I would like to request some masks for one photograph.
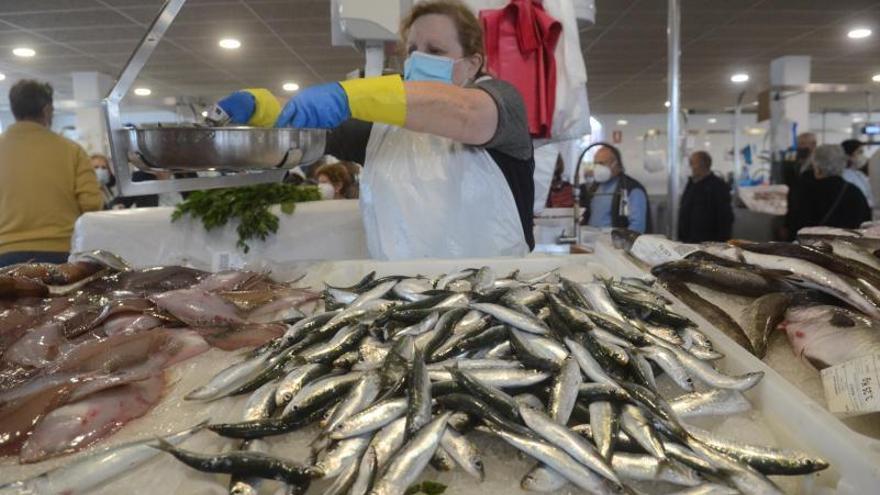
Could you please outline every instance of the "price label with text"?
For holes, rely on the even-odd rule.
[[[821,370],[821,375],[827,404],[830,412],[851,416],[880,411],[880,354],[872,354]]]

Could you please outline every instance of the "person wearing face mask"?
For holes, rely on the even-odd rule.
[[[804,195],[808,189],[812,188],[815,177],[813,173],[812,162],[813,155],[817,147],[817,139],[815,133],[806,132],[798,135],[796,139],[796,151],[794,159],[783,163],[783,183],[788,186],[787,201],[789,207],[782,225],[778,227],[775,233],[775,239],[785,241],[794,241],[798,227],[799,220],[791,205],[803,203],[806,199]]]
[[[360,178],[360,203],[368,246],[372,257],[386,259],[523,255],[533,247],[534,157],[523,98],[511,84],[491,78],[483,72],[485,57],[480,24],[473,12],[460,0],[435,0],[417,3],[401,23],[401,45],[406,56],[403,77],[395,75],[352,80],[309,87],[292,97],[281,111],[274,125],[281,127],[334,129],[327,136],[326,153],[365,165]],[[217,103],[214,121],[259,124],[251,119],[276,105],[261,92],[237,93]]]
[[[99,154],[91,154],[90,161],[93,168],[99,184],[104,201],[105,209],[109,208],[115,199],[116,195],[115,186],[116,182],[115,177],[112,173],[107,155]]]
[[[624,173],[624,169],[619,150],[612,145],[603,145],[596,152],[593,159],[595,167],[592,172],[592,185],[581,185],[580,204],[585,210],[580,224],[601,228],[611,227],[628,229],[643,233],[651,231],[650,209],[645,188],[638,181]]]
[[[873,209],[875,204],[874,197],[869,179],[865,171],[867,168],[868,160],[864,150],[864,143],[853,139],[842,141],[841,145],[847,157],[847,166],[842,175],[842,179],[859,188],[867,200],[869,207]]]
[[[323,199],[349,199],[346,195],[346,191],[350,188],[352,181],[351,177],[345,166],[340,163],[321,166],[315,173],[316,182]]]
[[[699,243],[708,241],[725,242],[731,238],[734,217],[729,186],[722,178],[714,174],[711,169],[712,161],[711,155],[705,151],[695,151],[689,158],[691,174],[681,198],[679,211],[678,240],[687,243]]]

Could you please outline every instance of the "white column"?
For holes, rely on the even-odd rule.
[[[81,143],[88,153],[99,153],[106,154],[110,151],[107,139],[106,123],[101,112],[101,102],[113,85],[113,80],[110,76],[97,72],[73,72],[72,74],[74,100],[77,106],[75,110],[75,126]]]
[[[792,124],[797,124],[797,134],[810,131],[809,116],[809,110],[810,100],[809,93],[803,92],[794,95],[795,91],[788,90],[781,92],[783,98],[775,98],[779,91],[771,91],[770,98],[771,122],[771,146],[774,152],[784,151],[792,145]],[[803,86],[810,83],[811,61],[810,56],[783,56],[772,61],[770,67],[770,78],[771,86]]]

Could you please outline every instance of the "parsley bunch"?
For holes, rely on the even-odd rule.
[[[239,219],[237,230],[239,237],[237,246],[247,254],[250,248],[246,241],[256,238],[264,242],[269,235],[278,232],[279,218],[268,209],[275,204],[280,205],[282,213],[293,214],[297,202],[320,200],[321,196],[316,186],[301,186],[279,183],[272,183],[243,187],[191,192],[185,201],[177,205],[172,215],[172,223],[187,214],[200,220],[207,231],[224,226],[231,219]]]

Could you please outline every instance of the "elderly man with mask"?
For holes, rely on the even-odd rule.
[[[847,159],[840,145],[820,145],[814,152],[811,161],[813,180],[805,183],[799,201],[788,206],[795,221],[795,230],[806,226],[826,226],[842,228],[858,228],[863,222],[871,219],[871,211],[864,196],[859,189],[841,178],[847,163]]]
[[[599,147],[594,157],[595,166],[592,174],[593,184],[589,186],[583,186],[581,192],[581,206],[585,208],[582,224],[603,228],[607,227],[624,228],[644,233],[651,230],[648,198],[644,186],[624,172],[624,168],[619,150],[611,145]]]

